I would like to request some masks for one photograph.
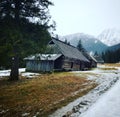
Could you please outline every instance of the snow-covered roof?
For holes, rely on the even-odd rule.
[[[55,60],[61,56],[63,55],[61,54],[35,54],[37,55],[32,55],[25,58],[23,59],[26,60],[50,60],[48,61],[53,60],[54,61]]]
[[[89,54],[89,55],[92,59],[92,61],[93,59],[96,63],[97,61],[93,56]]]

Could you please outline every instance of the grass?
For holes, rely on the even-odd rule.
[[[26,77],[22,77],[20,81],[16,82],[8,82],[6,79],[0,80],[0,116],[9,117],[13,117],[20,116],[24,113],[29,113],[30,115],[28,116],[33,117],[37,112],[38,116],[43,117],[47,116],[53,112],[57,109],[68,104],[70,102],[81,96],[85,95],[87,93],[92,89],[96,87],[96,85],[94,82],[90,81],[85,78],[80,76],[81,77],[74,76],[73,74],[69,73],[55,73],[53,74],[48,74],[42,75],[37,78],[29,79],[24,78]],[[77,93],[74,92],[78,91],[77,92]]]
[[[96,73],[88,72],[82,72],[80,73],[76,73],[76,76],[80,76],[82,77],[85,76],[83,77],[94,76],[100,76]]]
[[[109,64],[105,64],[105,66],[114,67],[120,67],[120,63],[115,63],[117,64],[113,63],[114,64],[111,63]]]
[[[114,64],[116,63],[108,63],[104,64],[105,67],[100,69],[105,70],[118,70],[117,67],[120,67],[120,64],[118,63]]]
[[[100,68],[103,70],[119,70],[117,68],[111,67],[108,67],[104,68]]]

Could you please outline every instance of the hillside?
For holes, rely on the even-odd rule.
[[[107,49],[107,45],[106,45],[99,40],[93,36],[82,33],[77,33],[75,34],[68,35],[66,36],[60,37],[59,36],[60,40],[65,41],[66,39],[69,43],[70,41],[70,44],[76,47],[78,43],[78,42],[80,39],[82,43],[84,48],[89,52],[91,52],[95,53],[97,50],[98,53],[102,53],[101,52],[106,50]]]
[[[115,51],[119,49],[120,49],[120,42],[119,44],[112,46],[111,46],[107,49],[111,51]]]
[[[104,30],[100,35],[99,34],[97,38],[105,44],[109,46],[112,46],[120,43],[120,30],[114,29],[108,29]]]

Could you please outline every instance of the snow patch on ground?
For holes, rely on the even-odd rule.
[[[19,71],[19,73],[25,72],[26,68],[20,68]]]
[[[26,69],[24,68],[20,68],[19,70],[19,74],[22,76],[27,76],[25,77],[30,78],[40,75],[41,74],[37,73],[25,72]],[[5,76],[10,76],[10,71],[12,70],[0,70],[0,78],[7,77]]]
[[[119,94],[120,86],[120,80],[114,85],[116,86],[114,86],[106,93],[101,96],[96,103],[91,106],[88,110],[88,111],[79,116],[80,117],[120,117],[120,92]]]
[[[31,78],[39,75],[41,74],[37,73],[26,72],[21,74],[22,76],[26,76],[27,78]]]
[[[9,76],[10,74],[10,70],[0,70],[0,78],[2,78],[4,76]]]
[[[91,80],[92,80],[99,84],[98,85],[95,89],[92,90],[87,94],[70,103],[66,106],[61,108],[62,109],[59,109],[51,115],[48,117],[61,117],[63,116],[68,117],[66,116],[73,117],[81,117],[81,114],[85,112],[87,110],[100,98],[103,93],[104,93],[114,85],[120,77],[120,69],[116,70],[103,70],[99,68],[103,68],[107,67],[103,65],[101,66],[97,66],[99,67],[91,71],[81,71],[71,72],[73,73],[77,75],[77,76],[83,74],[88,74],[88,79]],[[92,116],[84,116],[87,117],[92,117]],[[98,116],[94,116],[93,117],[97,117]],[[104,116],[100,116],[98,117],[102,117]],[[91,73],[93,74],[90,74]],[[93,75],[94,74],[96,75]]]
[[[87,75],[87,78],[92,81],[97,83],[99,85],[94,89],[92,90],[87,94],[82,97],[81,97],[70,103],[66,106],[59,109],[51,115],[48,117],[61,117],[63,116],[68,117],[66,116],[73,117],[120,117],[119,111],[120,109],[120,95],[119,91],[120,87],[120,79],[119,81],[120,75],[120,67],[114,67],[119,70],[104,70],[100,68],[108,68],[108,66],[102,65],[97,65],[99,66],[95,69],[90,71],[81,71],[71,72],[74,73],[76,75]],[[19,70],[19,74],[28,78],[31,78],[41,74],[37,73],[25,72],[25,68],[20,68]],[[5,76],[9,76],[10,74],[10,70],[0,70],[0,78],[2,78]],[[6,112],[3,109],[2,113]],[[26,112],[22,115],[25,116]]]

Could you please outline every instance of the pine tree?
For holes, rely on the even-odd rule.
[[[98,56],[97,50],[94,55],[94,56]]]
[[[119,49],[112,51],[108,50],[104,53],[103,58],[104,56],[104,61],[107,63],[116,63],[120,61],[120,49]]]
[[[12,57],[12,66],[11,71],[10,80],[18,80],[19,78],[18,70],[19,66],[20,48],[22,48],[25,43],[26,42],[30,39],[31,41],[36,43],[39,42],[40,34],[47,33],[46,29],[47,30],[50,26],[48,25],[49,19],[50,21],[49,8],[48,10],[49,5],[53,5],[51,4],[53,3],[48,0],[1,0],[0,3],[0,42],[4,43],[0,45],[0,48],[10,48],[10,53]],[[30,29],[26,28],[25,25],[26,25],[31,28]],[[36,46],[37,50],[39,50],[39,46]],[[41,32],[39,32],[39,29],[42,28]],[[31,35],[30,33],[28,32],[31,32]],[[27,34],[25,33],[28,33],[28,36]],[[31,40],[34,39],[34,41]],[[45,36],[44,39],[46,38]],[[27,38],[28,40],[25,39]],[[33,26],[33,30],[32,28]],[[32,33],[31,31],[32,29]],[[32,42],[31,44],[33,44]],[[30,34],[30,37],[29,35]]]
[[[68,42],[66,38],[64,42],[65,42],[66,45]]]
[[[103,51],[101,56],[104,61],[105,61],[105,53]]]
[[[24,19],[33,18],[38,18],[39,21],[44,22],[46,21],[44,20],[48,20],[48,6],[53,4],[51,3],[53,2],[51,2],[48,0],[1,0],[0,3],[0,18],[11,17],[15,19],[17,23],[19,22],[20,18],[26,18]]]
[[[78,41],[77,49],[80,51],[84,51],[85,49],[83,47],[81,40]]]

